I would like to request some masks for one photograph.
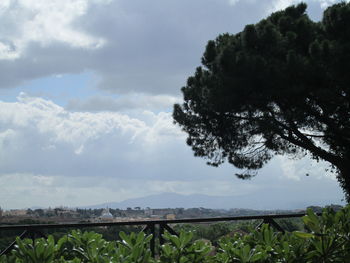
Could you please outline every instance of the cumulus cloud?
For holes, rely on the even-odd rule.
[[[196,180],[201,177],[201,172],[206,169],[203,160],[197,159],[193,160],[192,153],[185,144],[184,134],[173,123],[170,113],[163,112],[155,113],[148,111],[140,112],[136,118],[117,112],[101,112],[97,113],[85,112],[70,112],[50,101],[21,94],[15,103],[0,102],[0,131],[1,153],[4,153],[0,166],[0,172],[5,173],[26,173],[46,175],[83,176],[108,176],[122,178],[144,178],[165,180],[172,179]],[[178,164],[182,163],[182,171],[178,171]]]
[[[89,34],[78,28],[74,28],[73,23],[80,17],[85,15],[91,5],[104,3],[110,1],[96,0],[91,1],[83,0],[55,0],[50,2],[42,0],[8,0],[2,2],[0,6],[0,15],[5,24],[3,23],[0,29],[2,33],[0,41],[0,59],[14,59],[19,58],[30,44],[36,43],[42,46],[47,46],[54,42],[61,42],[73,47],[90,48],[96,48],[101,47],[104,43],[103,39]]]
[[[205,166],[204,160],[192,157],[192,152],[185,144],[185,134],[181,132],[179,128],[173,124],[171,113],[166,112],[138,111],[133,118],[125,113],[113,112],[72,112],[67,110],[51,101],[35,97],[31,97],[23,93],[18,96],[18,101],[12,103],[0,102],[0,152],[1,156],[0,169],[1,173],[25,173],[47,175],[84,176],[102,176],[135,179],[144,178],[162,180],[196,180],[202,177],[201,173],[207,174],[211,171],[233,175],[235,170],[231,167],[227,167],[222,170]],[[299,181],[307,173],[314,177],[324,174],[324,165],[310,163],[309,158],[296,162],[282,157],[278,159],[280,169],[273,172],[283,174],[287,178]],[[181,170],[178,169],[181,162]]]
[[[336,174],[332,172],[332,169],[330,169],[330,165],[326,162],[321,160],[317,162],[317,161],[312,159],[309,155],[301,159],[292,159],[284,156],[280,156],[276,157],[280,165],[282,171],[281,176],[285,177],[292,180],[300,181],[307,176],[310,176],[319,180],[324,179],[336,181]]]

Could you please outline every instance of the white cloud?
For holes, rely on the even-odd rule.
[[[286,8],[289,6],[297,4],[301,2],[304,2],[308,4],[308,9],[313,9],[314,7],[312,6],[317,5],[323,9],[325,9],[331,5],[335,4],[336,3],[341,1],[337,0],[303,0],[275,0],[271,2],[271,5],[269,9],[266,11],[270,12],[268,13],[278,11]],[[321,14],[317,14],[318,18],[320,15]],[[311,10],[311,13],[313,13],[313,10]],[[348,0],[344,2],[349,2]],[[307,11],[310,12],[310,10]]]
[[[2,145],[6,143],[6,140],[11,139],[9,138],[14,137],[15,133],[15,131],[11,129],[7,129],[1,132],[0,133],[0,145]]]
[[[281,164],[282,172],[285,177],[293,180],[300,181],[302,176],[299,171],[298,172],[295,166],[295,161],[290,159],[284,158],[286,157],[279,156],[278,158]],[[304,175],[305,177],[305,174]]]
[[[55,42],[60,42],[72,47],[85,48],[99,48],[105,43],[104,39],[89,34],[74,25],[77,19],[85,15],[91,5],[107,3],[111,1],[95,0],[91,1],[85,0],[52,0],[48,1],[42,0],[9,0],[1,3],[0,8],[0,18],[7,23],[0,27],[0,32],[2,32],[2,36],[0,39],[0,59],[12,59],[19,58],[28,46],[33,43],[37,43],[43,46],[47,46]]]
[[[136,118],[132,118],[127,115],[114,112],[91,113],[87,112],[70,112],[50,101],[41,98],[29,97],[22,93],[18,98],[18,102],[12,103],[0,102],[0,127],[8,127],[4,130],[0,130],[0,140],[1,152],[6,152],[5,158],[0,163],[0,170],[10,172],[32,173],[41,174],[48,171],[53,174],[67,173],[74,176],[82,174],[81,165],[86,165],[88,174],[93,176],[99,173],[110,176],[114,175],[113,169],[118,169],[118,164],[122,167],[129,167],[132,176],[139,177],[139,168],[134,165],[136,159],[140,168],[150,168],[154,163],[169,160],[158,151],[181,142],[185,149],[184,138],[178,127],[173,125],[170,113],[161,112],[157,114],[145,111]],[[125,177],[125,169],[120,176]],[[16,163],[20,158],[21,164]],[[158,172],[155,176],[159,176]]]
[[[271,12],[278,11],[284,9],[289,6],[302,1],[294,0],[276,0],[272,2],[272,6],[271,7],[268,11],[269,13]]]
[[[70,143],[74,145],[78,145],[77,150],[86,142],[97,138],[102,135],[117,131],[123,133],[130,133],[134,135],[139,133],[146,129],[146,125],[143,122],[136,119],[131,119],[125,115],[109,113],[102,113],[98,114],[77,112],[73,113],[66,111],[61,107],[55,104],[51,101],[45,100],[41,98],[29,97],[25,94],[21,92],[17,103],[1,103],[0,116],[2,122],[18,128],[33,128],[40,134],[49,134],[51,142],[59,142]]]
[[[324,9],[331,5],[337,2],[336,0],[320,0],[321,9],[322,8]]]
[[[308,154],[307,156],[301,159],[294,159],[283,156],[278,156],[277,159],[280,165],[282,172],[282,176],[291,180],[300,181],[307,176],[309,176],[318,180],[331,180],[336,181],[336,174],[331,171],[329,163],[321,160],[317,162],[317,161],[312,159]]]

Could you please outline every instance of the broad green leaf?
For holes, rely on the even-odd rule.
[[[298,231],[294,231],[293,234],[298,237],[301,238],[306,238],[304,239],[308,238],[312,238],[316,236],[315,235],[311,233],[307,233]]]

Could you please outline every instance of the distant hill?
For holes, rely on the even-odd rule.
[[[303,203],[293,202],[293,200],[286,200],[282,198],[273,198],[272,196],[270,201],[265,195],[262,202],[261,195],[257,194],[244,196],[211,196],[199,194],[188,195],[184,195],[173,193],[161,193],[163,194],[152,195],[140,198],[129,199],[119,202],[112,202],[82,207],[85,208],[104,208],[106,207],[124,209],[128,207],[139,207],[144,208],[148,207],[153,208],[191,208],[198,207],[218,209],[245,208],[263,210],[270,210],[281,209],[285,210],[298,209],[303,209],[311,205],[326,205],[331,203],[325,201],[321,201],[310,203]]]

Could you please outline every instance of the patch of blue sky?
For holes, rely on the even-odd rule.
[[[28,81],[26,83],[11,89],[0,89],[0,101],[13,102],[17,101],[17,96],[22,92],[34,97],[39,97],[50,100],[63,107],[64,107],[70,99],[84,99],[104,92],[96,88],[98,80],[97,76],[92,72],[85,72],[78,74],[71,74],[53,75]]]

